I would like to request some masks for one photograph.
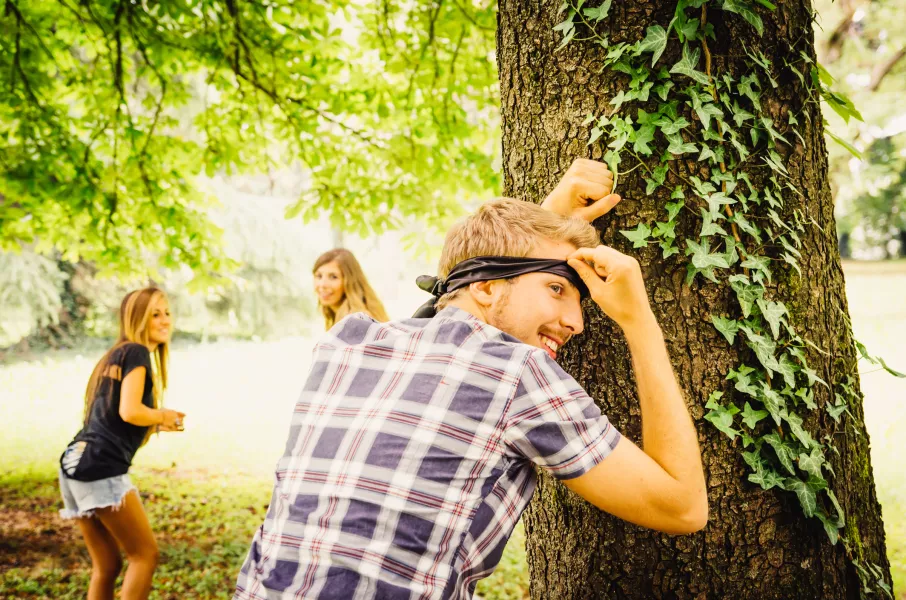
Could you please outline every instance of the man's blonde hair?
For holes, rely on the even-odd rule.
[[[453,226],[447,234],[438,267],[438,276],[444,279],[459,262],[479,256],[498,256],[525,257],[530,254],[539,242],[544,239],[572,244],[577,247],[596,247],[599,243],[599,236],[590,224],[579,218],[563,216],[542,208],[538,205],[509,198],[500,198],[483,204],[474,214]],[[436,305],[437,310],[443,309],[458,294],[458,290],[441,296]]]

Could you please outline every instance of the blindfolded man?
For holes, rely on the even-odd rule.
[[[652,313],[637,260],[600,244],[591,221],[607,213],[621,198],[611,193],[613,177],[602,163],[578,159],[542,206],[504,198],[486,204],[447,234],[437,278],[422,278],[418,284],[435,296],[411,319],[380,323],[360,313],[336,324],[316,346],[310,373],[294,412],[285,453],[278,463],[273,497],[263,526],[258,530],[240,574],[234,599],[271,598],[470,598],[478,580],[491,574],[536,485],[535,467],[544,469],[596,507],[637,524],[673,534],[691,533],[704,527],[709,510],[696,433],[672,370],[660,329]],[[587,295],[622,328],[631,351],[642,416],[642,448],[621,436],[585,391],[555,361],[559,349],[584,328],[580,299]]]

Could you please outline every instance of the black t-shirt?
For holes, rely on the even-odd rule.
[[[122,382],[131,371],[138,367],[144,367],[146,372],[142,400],[143,405],[153,408],[153,387],[150,352],[147,347],[136,343],[126,343],[113,351],[109,365],[100,379],[87,423],[69,445],[60,458],[61,467],[69,478],[81,481],[93,481],[127,473],[133,458],[145,437],[148,427],[137,426],[124,421],[119,415]]]

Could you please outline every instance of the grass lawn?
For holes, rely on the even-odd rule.
[[[161,434],[140,451],[132,473],[160,543],[163,561],[156,575],[152,598],[228,598],[255,528],[260,525],[270,496],[273,467],[284,446],[286,424],[308,368],[311,339],[293,338],[269,343],[228,342],[205,345],[176,345],[171,360],[171,382],[166,404],[187,413],[185,434]],[[0,554],[0,598],[84,598],[91,564],[75,526],[55,516],[61,505],[56,480],[56,459],[79,425],[84,386],[99,351],[50,353],[0,366]],[[867,427],[871,437],[873,467],[888,534],[888,547],[898,597],[906,599],[906,477],[899,460],[906,423],[906,380],[895,379],[880,371],[862,375]],[[906,262],[885,264],[849,264],[845,265],[851,314],[857,338],[899,370],[906,371],[906,303]],[[528,597],[523,532],[518,528],[495,575],[478,586],[480,595],[489,600],[514,600]]]

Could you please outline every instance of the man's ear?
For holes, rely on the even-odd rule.
[[[506,284],[505,280],[495,280],[474,282],[469,285],[469,293],[472,298],[479,306],[488,307],[492,305],[497,297],[501,292],[501,285]]]

